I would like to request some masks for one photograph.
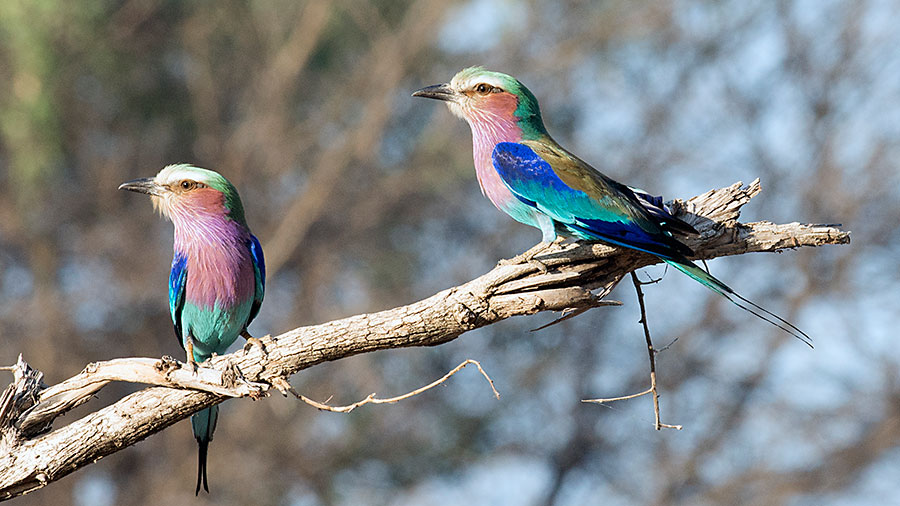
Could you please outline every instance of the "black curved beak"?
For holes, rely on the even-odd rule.
[[[444,83],[430,86],[423,88],[412,93],[412,97],[422,97],[435,99],[443,101],[453,102],[457,100],[458,96],[455,90],[453,90],[449,83]]]
[[[141,178],[133,180],[121,184],[117,189],[125,190],[157,196],[161,196],[163,194],[164,188],[156,183],[153,178]]]

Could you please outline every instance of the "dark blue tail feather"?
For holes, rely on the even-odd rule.
[[[198,495],[201,487],[208,493],[207,460],[209,443],[212,439],[216,426],[219,406],[215,405],[194,414],[191,418],[193,432],[199,446],[198,461],[198,474],[195,495]]]

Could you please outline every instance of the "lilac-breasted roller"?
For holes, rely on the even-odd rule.
[[[536,97],[515,77],[473,66],[457,73],[449,83],[430,86],[414,92],[413,96],[437,99],[445,102],[455,115],[467,121],[472,131],[474,163],[480,187],[493,204],[519,222],[538,228],[542,231],[542,242],[549,243],[559,236],[598,241],[653,254],[738,306],[811,345],[809,336],[789,322],[741,296],[725,284],[688,259],[695,253],[677,238],[698,234],[691,225],[671,215],[661,204],[661,200],[612,180],[560,146],[546,131]]]
[[[247,327],[258,313],[264,296],[265,272],[263,253],[259,242],[247,225],[241,200],[235,187],[224,177],[216,172],[183,164],[166,166],[153,178],[143,178],[124,183],[118,188],[151,195],[154,207],[174,223],[174,254],[169,281],[169,306],[177,339],[187,353],[187,360],[193,367],[216,354],[223,354],[239,335],[251,340]],[[193,432],[199,444],[199,461],[196,493],[203,487],[208,493],[207,466],[207,451],[217,423],[218,406],[214,405],[191,416]]]

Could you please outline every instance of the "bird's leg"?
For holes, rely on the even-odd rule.
[[[246,328],[239,334],[247,341],[243,348],[243,353],[246,354],[254,345],[258,347],[263,355],[268,355],[265,347],[261,340],[250,335]]]
[[[542,254],[552,246],[566,240],[557,236],[554,222],[548,215],[541,213],[536,213],[536,220],[542,232],[542,239],[540,243],[532,248],[528,251],[509,260],[501,260],[497,265],[506,265],[523,263],[527,263],[534,266],[543,273],[549,272],[549,267],[543,262],[536,258],[538,255]]]
[[[539,212],[536,217],[542,233],[542,240],[539,245],[526,252],[523,258],[525,261],[536,266],[542,273],[546,273],[550,270],[547,265],[535,257],[545,252],[556,243],[565,239],[557,236],[554,221],[547,215]]]
[[[193,337],[189,334],[188,334],[185,341],[185,346],[187,357],[187,363],[190,367],[193,373],[196,374],[198,371],[198,365],[194,358],[193,350],[194,348]]]

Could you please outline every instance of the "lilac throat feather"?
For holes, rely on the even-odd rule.
[[[217,190],[209,188],[198,191],[194,202],[182,202],[170,204],[166,210],[174,225],[174,247],[176,254],[186,256],[188,279],[185,296],[187,301],[201,308],[228,308],[244,302],[255,293],[255,281],[252,261],[247,245],[251,235],[245,225],[228,217],[224,202],[224,195]]]

